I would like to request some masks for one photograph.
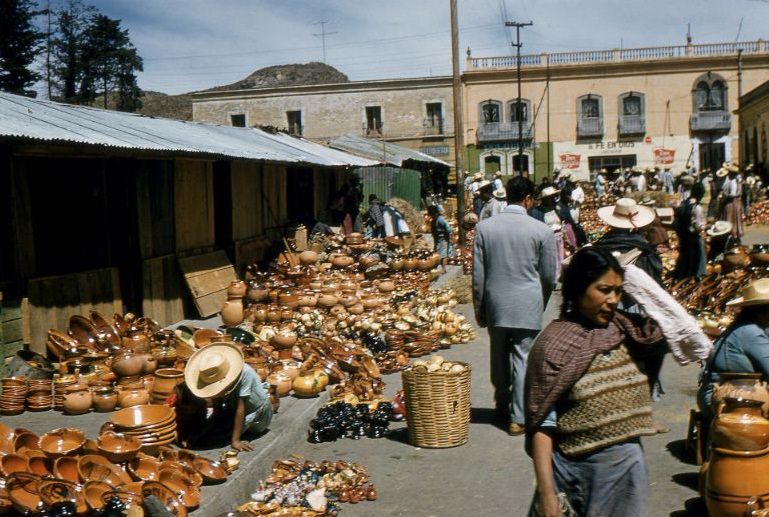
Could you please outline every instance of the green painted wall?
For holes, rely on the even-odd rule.
[[[548,151],[550,154],[550,163],[552,164],[555,158],[552,149],[553,146],[551,142],[541,142],[534,149],[534,163],[532,180],[536,183],[543,177],[552,175],[552,165],[548,166]],[[466,159],[467,169],[471,174],[480,170],[480,154],[486,150],[485,148],[479,148],[474,144],[466,146]],[[505,154],[505,160],[509,160],[509,156],[517,154],[517,148],[513,146],[509,147],[494,149]],[[502,181],[506,181],[511,177],[506,175]]]

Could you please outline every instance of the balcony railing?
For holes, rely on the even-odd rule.
[[[577,123],[577,137],[594,137],[603,135],[603,118],[578,118]]]
[[[444,122],[442,118],[426,118],[423,122],[423,131],[424,135],[440,135],[444,134]]]
[[[619,118],[618,130],[620,135],[636,135],[645,133],[645,117],[638,115],[624,115]]]
[[[651,47],[624,49],[598,50],[534,54],[525,55],[521,56],[521,66],[525,68],[594,63],[653,60],[679,58],[736,55],[739,49],[744,54],[764,54],[769,53],[769,44],[763,40],[755,41],[719,43],[691,45]],[[493,57],[468,57],[467,64],[467,71],[477,70],[508,69],[516,68],[516,56],[495,56]]]
[[[522,131],[519,135],[519,122],[495,122],[482,124],[478,127],[477,134],[477,138],[479,142],[486,141],[500,141],[507,140],[532,139],[532,125],[528,122],[522,122]]]
[[[727,111],[702,111],[691,114],[690,125],[692,131],[728,131],[731,127],[731,114]]]

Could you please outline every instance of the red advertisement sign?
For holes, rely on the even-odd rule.
[[[653,151],[655,164],[664,165],[669,165],[674,163],[675,157],[675,149],[655,148]]]
[[[581,155],[573,153],[564,153],[559,155],[562,169],[578,169],[580,164]]]

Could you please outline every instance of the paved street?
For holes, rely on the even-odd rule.
[[[316,445],[305,443],[295,449],[295,453],[314,460],[337,458],[364,463],[368,466],[379,491],[379,501],[345,506],[343,514],[348,516],[393,515],[426,516],[521,516],[526,514],[533,492],[533,467],[523,450],[523,437],[509,437],[504,430],[494,425],[487,353],[488,349],[488,334],[480,330],[477,341],[466,345],[456,346],[442,354],[448,359],[463,360],[472,364],[472,399],[473,411],[470,442],[458,448],[437,450],[417,449],[407,444],[405,429],[400,425],[389,439],[342,440],[337,442]],[[670,433],[647,438],[643,441],[650,470],[651,516],[669,516],[703,515],[695,506],[698,467],[680,461],[677,457],[685,438],[689,409],[693,407],[698,369],[694,366],[681,367],[667,359],[662,377],[666,395],[654,408],[658,419],[672,428]],[[399,374],[385,378],[392,393],[400,386]],[[548,309],[548,318],[556,315],[558,298]],[[471,306],[461,306],[461,311],[471,318]]]

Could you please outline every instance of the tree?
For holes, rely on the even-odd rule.
[[[40,13],[34,9],[38,6],[31,0],[0,0],[0,89],[16,94],[33,96],[35,92],[29,89],[40,76],[29,67],[42,50],[41,43],[43,36],[33,24],[34,18]]]
[[[67,5],[58,9],[55,14],[56,30],[56,35],[51,41],[54,64],[53,72],[60,101],[77,103],[81,100],[78,95],[78,87],[83,73],[82,60],[82,43],[84,35],[96,11],[93,7],[84,5],[80,0],[69,0]]]
[[[111,92],[116,92],[118,110],[134,111],[140,104],[138,99],[140,92],[136,82],[135,72],[143,69],[142,61],[131,43],[127,30],[121,28],[119,20],[115,20],[101,14],[96,14],[84,34],[82,50],[82,60],[83,68],[79,93],[82,100],[93,103],[100,89],[103,98],[104,108],[108,108],[108,98]]]

